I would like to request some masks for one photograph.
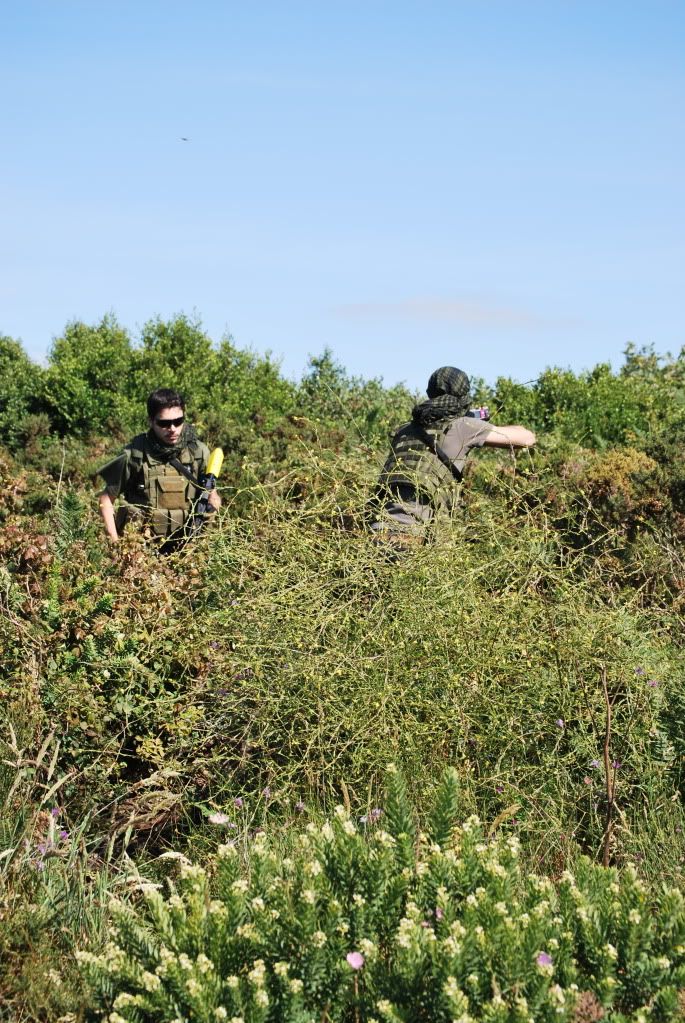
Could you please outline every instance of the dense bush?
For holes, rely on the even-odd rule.
[[[340,805],[333,820],[320,827],[310,824],[290,839],[289,855],[283,856],[283,842],[258,833],[243,863],[235,839],[220,847],[208,871],[180,857],[180,875],[166,898],[158,885],[140,880],[145,908],[115,903],[108,944],[101,955],[81,951],[79,958],[93,978],[109,1023],[176,1023],[179,1019],[301,1023],[387,1020],[391,1023],[448,1023],[453,1020],[574,1020],[611,1014],[612,1019],[680,1019],[679,994],[685,980],[685,900],[679,890],[666,890],[651,901],[632,867],[618,873],[580,862],[576,875],[566,872],[558,885],[520,870],[518,839],[485,831],[476,817],[457,827],[458,785],[455,772],[447,772],[425,831],[418,835],[401,778],[391,771],[387,800],[357,821]],[[218,827],[230,818],[216,813]]]
[[[5,445],[11,449],[15,449],[19,446],[23,427],[26,417],[38,407],[42,373],[39,367],[32,363],[23,350],[20,342],[9,337],[0,335],[0,434]]]
[[[62,337],[56,338],[53,343],[43,381],[42,404],[56,430],[60,433],[88,433],[96,435],[107,431],[113,426],[126,429],[135,419],[135,401],[132,392],[132,350],[129,335],[117,322],[113,316],[105,316],[98,325],[89,326],[76,320],[68,324]]]

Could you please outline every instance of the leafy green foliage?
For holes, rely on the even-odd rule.
[[[76,321],[68,323],[63,336],[54,340],[43,384],[42,401],[54,427],[61,433],[69,432],[98,434],[106,431],[114,424],[128,426],[135,416],[135,406],[129,389],[133,364],[130,338],[112,315],[106,315],[95,327]]]
[[[77,972],[64,966],[76,943],[100,954],[106,894],[161,879],[160,850],[172,848],[205,864],[181,877],[169,897],[123,898],[112,937],[125,950],[130,976],[99,968],[99,991],[112,1018],[148,1019],[125,995],[166,998],[155,1019],[202,1015],[193,998],[249,1019],[538,1019],[673,1019],[679,1004],[681,908],[660,891],[665,880],[682,884],[684,710],[682,697],[685,506],[684,360],[631,349],[617,374],[604,365],[580,376],[550,368],[532,386],[499,380],[495,394],[478,381],[478,400],[539,431],[536,452],[479,451],[469,464],[460,506],[426,546],[398,558],[365,531],[364,516],[391,430],[409,416],[413,398],[405,389],[351,377],[324,351],[298,384],[283,379],[275,361],[208,338],[198,318],[152,319],[134,340],[109,316],[97,325],[69,324],[45,372],[31,365],[16,342],[5,343],[8,440],[17,457],[0,456],[0,760],[0,993],[16,1018],[35,1021],[96,1012]],[[209,442],[224,445],[223,509],[211,531],[179,555],[162,559],[132,530],[114,553],[106,548],[87,477],[129,435],[144,426],[146,393],[163,383],[187,390],[189,413]],[[610,777],[617,781],[609,856],[620,872],[599,872],[578,857],[600,858],[605,845]],[[300,829],[305,803],[315,819],[341,800],[346,805],[325,828]],[[47,794],[59,779],[59,823],[70,837],[57,842]],[[605,777],[605,674],[613,715]],[[213,858],[217,826],[237,845]],[[490,823],[455,829],[471,811]],[[158,975],[164,943],[177,959]],[[519,840],[522,869],[508,861]],[[634,860],[647,889],[624,866]]]
[[[403,783],[391,772],[386,815],[362,831],[341,805],[321,828],[311,824],[291,838],[287,857],[279,842],[260,832],[250,847],[248,865],[242,866],[235,842],[222,845],[206,870],[181,859],[179,877],[165,898],[157,885],[140,882],[144,907],[114,903],[108,944],[102,954],[83,951],[76,955],[90,975],[108,1020],[170,1023],[178,1018],[300,1021],[324,1018],[334,1021],[382,1019],[410,1023],[478,1019],[572,1020],[579,1004],[634,1018],[655,1011],[662,1020],[679,1018],[678,992],[685,982],[685,900],[678,890],[666,890],[650,899],[634,868],[607,871],[581,860],[575,875],[566,871],[558,885],[521,871],[518,840],[499,835],[487,841],[477,817],[451,826],[442,845],[422,835],[414,839],[410,863],[406,859],[407,815]]]
[[[23,424],[26,418],[36,407],[41,385],[42,370],[33,363],[24,352],[20,342],[9,337],[0,335],[0,433],[6,446],[11,450],[16,450],[20,442]]]

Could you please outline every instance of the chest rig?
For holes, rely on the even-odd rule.
[[[441,441],[450,424],[445,428],[424,430],[409,422],[397,432],[392,441],[392,450],[381,472],[380,485],[387,491],[391,492],[399,485],[412,484],[417,495],[427,498],[436,511],[450,512],[458,502],[459,489],[457,485],[461,480],[461,473],[451,463],[440,447]]]
[[[146,434],[140,434],[129,445],[129,478],[123,495],[126,502],[143,510],[155,536],[166,537],[183,528],[192,511],[197,492],[196,486],[167,460],[160,460],[153,455]],[[204,453],[202,445],[198,442],[192,441],[174,454],[176,458],[196,480],[203,472]]]

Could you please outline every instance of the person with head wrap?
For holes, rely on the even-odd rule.
[[[411,421],[399,428],[391,442],[391,451],[381,471],[376,498],[377,519],[370,525],[374,532],[397,542],[415,542],[424,538],[427,526],[437,516],[450,515],[457,502],[464,465],[471,450],[481,446],[527,448],[535,444],[535,434],[521,425],[497,426],[488,421],[468,415],[471,403],[470,381],[466,373],[454,367],[442,367],[430,375],[427,387],[427,399],[414,407]]]
[[[163,550],[171,550],[184,536],[184,528],[193,512],[199,489],[195,482],[205,473],[210,451],[198,437],[193,427],[185,419],[185,400],[177,390],[162,388],[151,393],[147,401],[148,431],[135,437],[118,456],[97,471],[106,484],[99,496],[99,508],[110,541],[117,544],[120,533],[128,522],[134,521],[148,526],[153,536],[161,541]],[[222,503],[216,490],[212,490],[208,498],[211,508],[218,509]],[[114,504],[118,499],[120,504],[115,513]]]

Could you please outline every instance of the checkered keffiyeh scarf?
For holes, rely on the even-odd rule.
[[[442,367],[434,372],[429,379],[427,387],[428,400],[416,405],[412,412],[412,421],[424,429],[445,420],[462,416],[468,411],[470,404],[470,379],[462,370],[452,367]]]

